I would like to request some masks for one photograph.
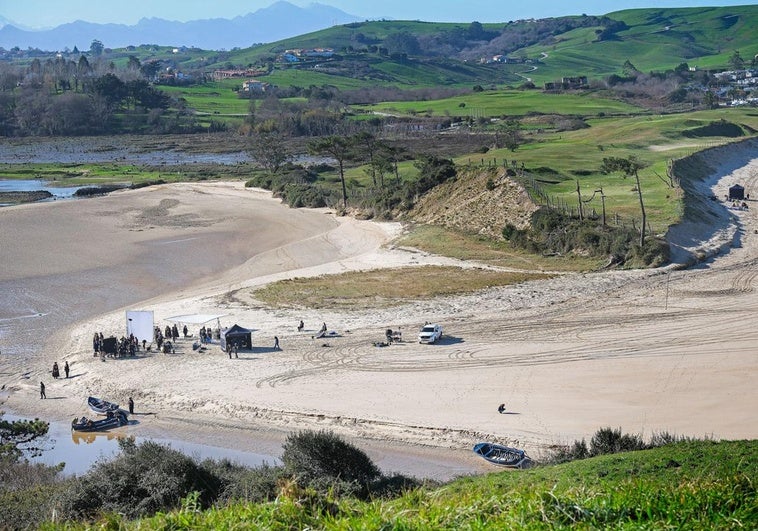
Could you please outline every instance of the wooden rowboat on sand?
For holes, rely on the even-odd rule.
[[[498,465],[513,468],[527,468],[531,462],[530,458],[525,454],[524,450],[504,446],[499,444],[482,442],[475,445],[473,451],[488,461]]]

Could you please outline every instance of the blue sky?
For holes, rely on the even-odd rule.
[[[363,18],[385,18],[449,22],[504,22],[510,20],[584,14],[602,14],[623,9],[642,7],[679,7],[753,5],[758,1],[700,0],[581,0],[407,0],[322,0],[318,3],[336,7],[350,14]],[[104,23],[109,22],[134,24],[142,17],[152,17],[183,21],[207,18],[228,18],[249,13],[272,4],[275,0],[0,0],[0,17],[30,28],[50,27],[77,20]],[[294,5],[305,6],[313,2],[309,0],[288,0]]]

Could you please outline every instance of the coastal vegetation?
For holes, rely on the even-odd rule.
[[[689,529],[751,528],[758,519],[754,484],[756,441],[720,441],[690,439],[666,433],[654,434],[646,443],[639,435],[608,427],[597,430],[588,445],[584,440],[554,448],[542,463],[526,470],[497,472],[477,477],[463,477],[444,484],[397,475],[384,475],[362,450],[328,431],[291,433],[283,447],[282,464],[251,469],[223,460],[196,460],[166,446],[151,442],[136,444],[130,438],[120,442],[121,453],[109,461],[101,461],[81,477],[59,478],[60,468],[35,466],[4,460],[0,462],[4,480],[0,487],[0,524],[5,528],[69,529],[262,528],[385,529],[389,527],[450,529],[475,526],[482,529],[584,528],[664,528],[686,524]]]
[[[458,267],[422,266],[344,273],[336,275],[277,281],[257,290],[252,294],[256,299],[274,307],[340,308],[344,309],[369,307],[376,308],[386,307],[413,300],[425,300],[431,297],[469,293],[486,288],[510,285],[535,280],[550,278],[551,274],[489,270],[480,268],[464,269]]]

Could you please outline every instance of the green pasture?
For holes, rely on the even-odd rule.
[[[333,86],[340,90],[351,90],[363,88],[367,86],[367,82],[363,80],[327,74],[311,68],[284,67],[275,69],[268,75],[260,79],[277,86],[284,87],[295,86],[305,88],[312,86]],[[383,84],[378,82],[371,82],[372,85]]]
[[[352,107],[359,112],[372,113],[376,112],[401,115],[424,114],[435,116],[480,117],[521,116],[532,113],[590,116],[605,115],[634,114],[646,112],[641,108],[618,101],[600,97],[592,92],[586,92],[579,94],[547,94],[541,91],[498,90],[473,93],[439,100],[398,102],[386,102],[370,105],[357,105]]]
[[[552,81],[568,75],[586,75],[590,77],[604,77],[611,74],[621,74],[624,62],[630,60],[638,70],[644,72],[669,70],[684,62],[702,69],[728,67],[728,61],[735,50],[741,51],[742,57],[748,61],[755,54],[755,6],[739,6],[712,8],[656,9],[636,9],[611,13],[608,17],[626,22],[629,28],[617,33],[616,38],[598,42],[595,28],[581,28],[555,36],[553,41],[525,48],[519,52],[533,58],[541,58],[536,71],[527,74],[537,82]]]
[[[479,164],[491,161],[516,160],[519,167],[523,163],[531,175],[535,176],[537,185],[555,201],[574,207],[578,206],[577,180],[584,200],[589,199],[595,190],[602,188],[606,198],[606,210],[609,217],[616,213],[629,221],[630,217],[639,220],[639,205],[633,177],[601,174],[600,169],[604,157],[628,157],[633,155],[648,165],[639,174],[649,222],[656,233],[664,232],[670,224],[677,222],[683,210],[680,189],[668,186],[667,170],[668,162],[703,149],[739,139],[720,137],[688,138],[682,133],[720,119],[758,129],[758,113],[739,109],[724,109],[684,114],[601,118],[589,120],[590,128],[574,131],[527,135],[527,141],[514,152],[505,149],[491,150],[485,155],[478,154],[456,158],[456,163],[463,165]],[[585,206],[601,214],[602,205],[599,193]]]
[[[163,166],[159,167],[130,165],[122,165],[114,163],[88,164],[25,164],[0,164],[0,179],[44,179],[53,185],[68,186],[80,186],[112,184],[137,185],[160,180],[166,182],[179,182],[193,180],[226,179],[247,179],[251,169],[243,165],[226,166],[214,165]]]
[[[249,99],[239,97],[234,88],[241,88],[243,79],[238,79],[207,83],[202,85],[182,86],[177,87],[173,86],[159,85],[160,89],[174,97],[183,98],[189,107],[200,113],[227,115],[247,115],[249,111]]]

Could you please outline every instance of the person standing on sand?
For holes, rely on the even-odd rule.
[[[274,349],[279,350],[280,350],[279,341],[279,340],[278,336],[275,336],[274,339]]]
[[[54,379],[58,379],[60,375],[59,368],[57,362],[54,362],[53,364],[52,371],[52,375]]]
[[[297,329],[299,333],[301,331],[302,331],[304,327],[304,323],[301,319],[300,321]]]
[[[46,399],[45,385],[44,384],[41,380],[40,382],[40,399]]]
[[[131,396],[128,400],[128,405],[129,413],[132,414],[134,413],[134,402]]]
[[[67,360],[66,359],[64,366],[65,377],[68,378],[69,378],[69,376],[70,368]]]

